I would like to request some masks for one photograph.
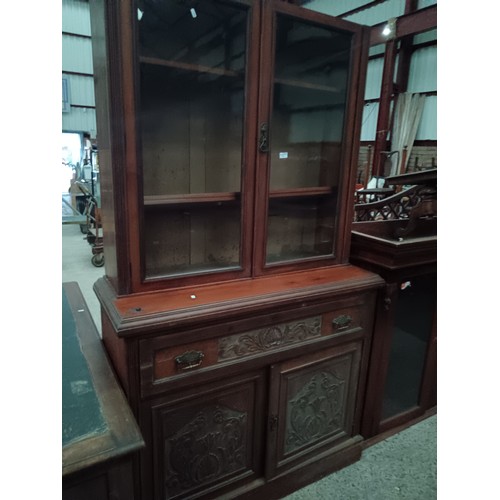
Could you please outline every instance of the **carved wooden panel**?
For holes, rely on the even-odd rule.
[[[292,467],[296,461],[320,452],[327,446],[331,447],[352,437],[353,422],[362,347],[362,343],[356,341],[290,360],[272,367],[272,384],[270,398],[270,411],[269,430],[274,449],[270,455],[274,465],[267,470],[273,475],[284,468]]]
[[[309,444],[323,437],[334,433],[342,428],[345,413],[346,399],[346,382],[349,378],[350,359],[343,359],[333,367],[326,367],[320,371],[309,373],[304,377],[299,377],[294,383],[289,385],[287,407],[284,447],[285,454],[298,448]]]
[[[210,405],[193,414],[189,415],[190,420],[180,429],[176,433],[165,440],[165,466],[166,488],[172,496],[176,496],[190,489],[194,486],[205,484],[244,468],[246,452],[245,429],[247,425],[247,413],[232,410],[228,407],[217,405]]]
[[[303,341],[321,336],[321,316],[316,316],[302,320],[280,324],[223,338],[219,340],[219,361],[247,356],[252,354],[264,352],[284,346],[291,345]]]
[[[255,419],[262,418],[262,414],[256,410],[258,395],[257,385],[251,381],[244,384],[233,384],[233,387],[210,392],[210,388],[181,402],[154,410],[155,433],[154,445],[157,455],[158,495],[160,499],[183,498],[196,494],[198,490],[217,489],[219,484],[240,479],[254,475],[256,451],[254,447],[254,439]]]

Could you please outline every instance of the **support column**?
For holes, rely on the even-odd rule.
[[[397,41],[394,39],[387,42],[385,51],[383,72],[380,98],[377,125],[373,158],[373,176],[383,176],[383,164],[381,152],[387,150],[387,137],[390,130],[390,112],[391,100],[393,92],[393,83],[396,53],[396,45]]]

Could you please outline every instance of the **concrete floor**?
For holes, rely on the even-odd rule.
[[[98,279],[104,275],[104,267],[97,268],[91,264],[92,252],[91,247],[77,224],[62,224],[62,282],[69,282],[74,281],[78,283],[99,332],[101,332],[101,319],[99,302],[93,290],[93,285]]]
[[[365,450],[360,461],[329,476],[286,497],[286,500],[309,500],[313,499],[328,500],[431,500],[437,498],[437,451],[436,447],[437,429],[437,417],[433,416]],[[104,274],[104,267],[96,268],[91,263],[92,251],[78,225],[62,225],[62,282],[74,281],[78,283],[99,331],[101,331],[99,303],[92,288],[96,280]]]

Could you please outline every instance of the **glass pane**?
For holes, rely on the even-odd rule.
[[[352,35],[330,28],[302,22],[283,16],[277,16],[277,25],[273,102],[270,129],[270,217],[275,219],[268,224],[268,263],[324,255],[331,255],[333,251],[336,213],[335,194],[341,178],[342,146],[350,60]],[[274,252],[275,247],[273,231],[276,225],[276,210],[279,205],[280,218],[287,218],[287,209],[291,210],[289,220],[301,221],[290,226],[290,252]],[[296,197],[301,195],[310,196],[317,195],[318,199],[310,198],[303,201],[293,200],[276,202],[273,198],[287,196]],[[296,205],[302,205],[303,215],[298,216]],[[314,236],[305,238],[309,243],[303,244],[305,234]],[[316,237],[321,232],[321,245]]]
[[[431,334],[436,300],[436,276],[421,276],[402,283],[397,302],[388,370],[383,401],[382,420],[418,406],[420,394],[420,389],[426,357],[428,342]]]
[[[334,218],[335,200],[334,196],[324,196],[322,197],[290,197],[271,199],[269,205],[267,251],[267,262],[271,263],[310,257],[315,257],[331,253]]]
[[[237,268],[239,264],[240,218],[240,208],[239,203],[223,202],[216,204],[198,204],[174,207],[167,209],[148,209],[146,214],[145,239],[146,273],[148,277],[160,277],[166,274],[175,275],[198,272],[204,272],[222,269]]]
[[[238,265],[240,257],[239,247],[241,208],[240,202],[244,111],[247,14],[246,9],[215,2],[180,2],[176,0],[155,1],[147,0],[142,3],[139,15],[140,95],[139,108],[142,154],[143,188],[145,205],[163,205],[163,211],[146,210],[144,221],[146,240],[146,266],[148,277],[178,272],[195,272],[208,266],[213,269]],[[189,233],[188,226],[172,222],[184,210],[171,208],[174,202],[225,204],[230,199],[231,246],[235,251],[230,257],[226,255],[225,239],[220,241],[221,249],[212,248],[203,258],[189,258],[179,266],[172,264],[176,259],[174,245],[161,245],[162,251],[172,254],[159,257],[156,247],[156,228],[163,216],[166,221],[162,228],[175,228],[175,238],[181,238],[176,244],[189,246],[198,238]],[[203,210],[192,207],[198,221],[204,211],[213,209],[206,205]],[[182,237],[178,232],[182,225],[186,232]],[[200,230],[204,234],[211,233],[211,228]],[[217,246],[217,240],[213,238],[212,247]],[[159,263],[165,264],[163,271]],[[165,233],[160,240],[169,236]]]

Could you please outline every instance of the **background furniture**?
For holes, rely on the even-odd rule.
[[[386,179],[388,183],[414,186],[399,193],[399,204],[406,203],[404,211],[396,209],[397,200],[388,198],[371,204],[370,210],[360,204],[359,211],[367,214],[369,210],[389,213],[384,204],[391,203],[390,213],[402,214],[401,218],[353,223],[351,262],[380,274],[386,281],[385,296],[379,303],[377,311],[377,325],[374,333],[369,376],[362,428],[363,437],[369,438],[402,424],[407,424],[436,406],[437,335],[436,324],[437,264],[437,195],[436,186],[437,170],[406,174]],[[411,193],[412,203],[403,202],[404,198],[410,198],[407,193]]]
[[[62,464],[63,500],[89,500],[134,499],[133,468],[132,464],[135,453],[145,445],[134,418],[121,389],[117,383],[94,324],[77,283],[63,283],[62,300],[62,410]]]

